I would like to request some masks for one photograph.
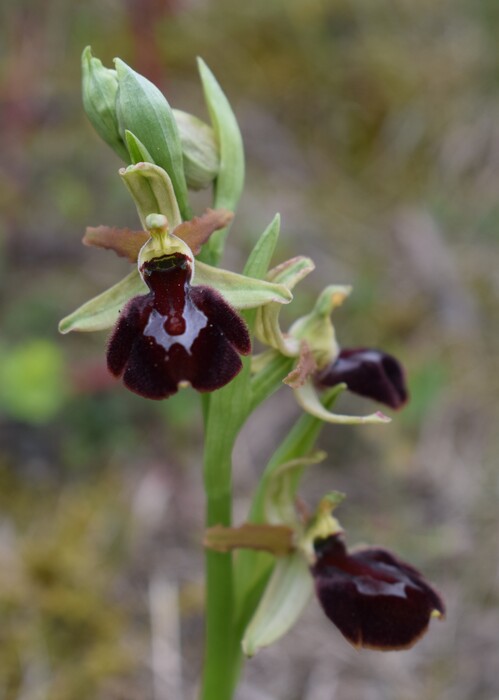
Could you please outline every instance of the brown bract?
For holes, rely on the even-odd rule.
[[[313,375],[317,370],[317,365],[312,352],[308,344],[304,340],[300,347],[300,354],[298,362],[294,368],[283,380],[283,382],[292,388],[296,389],[304,385],[311,375]]]

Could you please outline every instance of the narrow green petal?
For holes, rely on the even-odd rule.
[[[351,416],[332,413],[323,406],[311,381],[308,381],[302,386],[294,390],[295,396],[298,403],[306,412],[328,423],[357,425],[355,424],[371,424],[388,423],[392,420],[379,411],[375,413],[365,416]]]
[[[222,269],[216,268],[196,260],[193,284],[209,286],[219,291],[228,302],[237,309],[250,309],[273,302],[280,304],[289,303],[293,297],[291,292],[285,286],[249,277]]]
[[[136,268],[126,277],[112,287],[84,304],[62,320],[59,325],[59,331],[64,334],[73,331],[93,331],[102,330],[112,327],[118,319],[120,311],[130,298],[148,291]]]
[[[242,642],[243,652],[250,657],[256,654],[259,650],[272,644],[289,631],[299,618],[309,600],[313,589],[312,578],[306,560],[299,551],[278,560],[258,607],[245,632]]]

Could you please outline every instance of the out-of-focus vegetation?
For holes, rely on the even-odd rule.
[[[331,455],[325,467],[312,473],[308,482],[310,500],[334,487],[349,494],[339,515],[351,538],[390,546],[422,568],[444,593],[450,613],[413,651],[402,654],[357,654],[349,649],[312,604],[300,628],[249,664],[238,699],[494,700],[498,695],[499,614],[498,341],[496,312],[499,293],[499,5],[494,1],[325,0],[179,1],[39,2],[6,0],[0,8],[0,296],[0,697],[6,700],[180,699],[182,671],[186,699],[191,697],[200,657],[202,497],[200,483],[200,418],[196,397],[188,392],[160,404],[145,402],[111,381],[104,368],[104,334],[58,338],[57,319],[122,276],[127,264],[105,253],[82,248],[79,243],[86,224],[138,225],[133,205],[116,174],[118,159],[93,133],[80,106],[79,56],[87,43],[108,66],[116,54],[160,85],[175,106],[204,116],[194,57],[201,54],[229,94],[241,123],[248,159],[248,186],[232,232],[228,259],[239,270],[252,243],[277,209],[284,216],[280,256],[304,253],[316,259],[318,271],[288,311],[298,315],[327,282],[353,283],[355,292],[336,316],[338,338],[344,346],[378,346],[400,357],[407,367],[413,402],[388,428],[325,428],[323,442]],[[244,518],[248,495],[266,458],[295,415],[295,403],[284,388],[267,411],[256,416],[242,437],[236,459],[237,518]],[[344,408],[371,409],[351,398]]]

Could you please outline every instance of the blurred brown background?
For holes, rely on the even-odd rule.
[[[240,271],[252,243],[277,210],[284,216],[279,259],[300,253],[314,257],[318,269],[298,291],[290,314],[299,315],[327,283],[353,283],[355,292],[334,319],[341,345],[381,347],[401,358],[407,367],[413,401],[388,427],[324,429],[322,443],[330,455],[325,465],[310,472],[303,492],[311,504],[332,487],[349,495],[339,514],[350,541],[384,544],[422,569],[444,594],[449,616],[409,653],[353,652],[312,601],[303,620],[284,640],[249,663],[237,700],[498,700],[499,680],[498,338],[496,331],[499,288],[499,4],[494,0],[307,0],[195,0],[3,1],[0,11],[0,625],[0,699],[5,700],[191,700],[199,668],[202,621],[202,497],[200,473],[201,425],[197,399],[190,391],[159,405],[132,395],[109,380],[103,364],[105,334],[58,337],[57,321],[80,303],[118,280],[128,268],[125,262],[79,245],[86,224],[138,225],[134,208],[116,173],[121,163],[93,132],[81,107],[79,53],[88,43],[107,66],[116,54],[160,85],[173,105],[206,118],[194,58],[201,54],[223,85],[239,118],[248,153],[247,187],[231,236],[225,263]],[[240,441],[235,464],[236,516],[244,519],[250,493],[269,455],[298,412],[286,387],[251,422]],[[368,402],[345,399],[343,409],[370,412]]]

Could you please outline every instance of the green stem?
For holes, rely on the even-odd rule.
[[[235,441],[244,419],[245,390],[249,380],[249,360],[245,360],[243,370],[230,384],[210,396],[209,403],[205,400],[203,405],[205,421],[204,481],[207,502],[206,515],[206,528],[218,525],[230,526],[232,514],[232,453]],[[234,667],[238,659],[234,629],[234,606],[232,554],[206,550],[205,654],[201,694],[201,700],[231,700],[233,693]]]
[[[202,700],[229,700],[232,696],[232,660],[234,653],[233,624],[232,610],[233,596],[232,555],[206,550],[205,558],[206,574],[205,656],[203,681],[201,695]],[[218,524],[231,525],[231,462],[232,442],[221,439],[215,443],[208,429],[205,453],[205,484],[207,497],[206,526],[210,527]]]

